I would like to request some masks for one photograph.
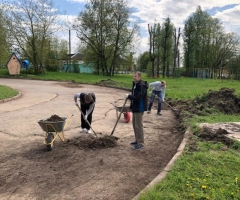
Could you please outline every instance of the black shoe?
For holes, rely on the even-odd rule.
[[[157,112],[157,115],[163,115],[159,112]]]
[[[138,143],[135,141],[133,142],[131,142],[130,145],[136,145]]]
[[[139,150],[145,147],[141,144],[137,144],[135,145],[134,145],[133,149],[135,150]]]

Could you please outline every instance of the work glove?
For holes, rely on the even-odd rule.
[[[87,120],[88,115],[86,115],[85,114],[84,119]]]
[[[126,94],[123,96],[127,99],[129,95],[130,94]]]
[[[75,102],[75,105],[78,106],[78,104],[79,103]]]

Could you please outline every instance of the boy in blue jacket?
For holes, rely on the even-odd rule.
[[[147,93],[148,85],[146,81],[141,80],[141,73],[137,71],[137,72],[134,73],[134,79],[132,88],[132,92],[131,94],[127,94],[126,93],[125,98],[131,100],[130,107],[131,112],[132,110],[132,121],[135,137],[135,141],[129,144],[133,145],[133,150],[138,150],[143,148],[144,141],[143,122],[142,118],[145,110],[146,112],[147,110]]]

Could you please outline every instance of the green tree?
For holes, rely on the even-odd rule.
[[[170,68],[173,63],[172,64],[173,56],[173,38],[174,34],[173,33],[174,27],[170,20],[170,18],[168,17],[163,24],[161,31],[161,44],[162,50],[161,57],[163,67],[162,68],[162,74],[164,78],[166,74],[167,77],[171,76],[170,75]]]
[[[34,67],[35,73],[37,73],[43,69],[44,58],[47,54],[45,46],[49,44],[49,40],[56,29],[55,29],[57,22],[57,14],[59,14],[58,10],[53,9],[53,5],[52,0],[40,0],[36,1],[30,0],[21,0],[18,2],[13,2],[12,4],[4,3],[4,16],[6,23],[11,41],[11,45],[16,47],[20,49],[23,55],[28,58]]]
[[[148,51],[147,51],[143,53],[138,56],[137,63],[137,68],[136,70],[144,72],[148,70],[147,69],[148,63],[150,63],[150,56]]]
[[[137,24],[131,24],[129,19],[130,11],[125,0],[92,0],[85,5],[85,9],[79,15],[74,26],[74,29],[77,30],[77,34],[80,40],[86,44],[86,52],[83,53],[91,52],[92,56],[91,60],[96,64],[96,69],[98,74],[105,74],[113,76],[116,69],[117,63],[120,57],[124,57],[128,55],[132,52],[132,42],[136,33],[138,33],[138,28]]]
[[[183,38],[184,40],[184,64],[186,68],[186,73],[189,77],[195,69],[206,69],[211,72],[211,76],[214,76],[215,71],[220,69],[226,66],[229,61],[236,55],[236,48],[239,43],[237,35],[233,33],[226,33],[224,30],[222,25],[218,19],[213,19],[210,15],[205,12],[203,12],[200,6],[198,6],[195,13],[193,13],[185,23],[184,34]]]
[[[1,9],[0,12],[0,39],[1,37],[0,44],[0,65],[5,65],[7,62],[11,54],[9,42],[8,44],[8,34],[7,30],[5,26],[6,26],[5,22],[3,18],[3,14]]]

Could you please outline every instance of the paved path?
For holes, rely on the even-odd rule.
[[[21,133],[23,137],[29,137],[33,134],[39,133],[41,129],[37,122],[41,119],[45,119],[54,114],[64,117],[74,116],[69,121],[66,130],[66,134],[71,134],[78,133],[78,129],[80,124],[80,113],[73,100],[74,93],[79,92],[95,92],[97,99],[97,105],[94,111],[93,122],[93,128],[95,132],[110,134],[116,121],[116,111],[114,106],[109,103],[113,103],[117,105],[122,105],[125,92],[121,90],[90,85],[80,85],[73,88],[62,86],[62,82],[28,80],[10,79],[4,79],[0,78],[0,85],[7,85],[17,90],[22,94],[20,98],[6,103],[0,103],[0,120],[4,122],[4,119],[11,118],[11,120],[1,126],[0,131],[1,132],[17,135]],[[122,131],[126,131],[132,134],[132,128],[131,123],[123,123],[123,118],[122,116],[119,122],[121,125],[121,132],[117,125],[113,135],[120,136]]]

